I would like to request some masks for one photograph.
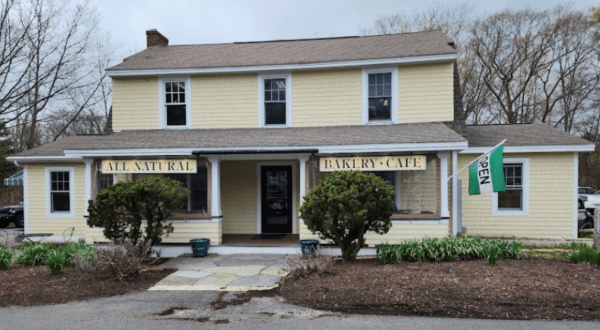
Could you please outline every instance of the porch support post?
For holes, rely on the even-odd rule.
[[[458,151],[452,151],[452,190],[452,234],[455,236],[458,232],[458,224],[456,220],[458,212],[458,208],[457,201],[458,203],[457,188],[457,179],[458,181],[457,174],[457,157]]]
[[[84,215],[89,215],[88,210],[88,203],[91,198],[91,189],[92,171],[92,167],[93,159],[84,159],[85,167],[85,192],[84,194],[85,198]]]
[[[299,184],[300,190],[300,201],[299,205],[303,204],[303,198],[305,195],[307,191],[306,186],[306,162],[308,161],[309,157],[308,155],[304,156],[300,156],[299,158],[300,164],[300,186]]]
[[[220,164],[221,160],[216,156],[211,156],[207,158],[211,164],[211,216],[214,218],[218,218],[222,217],[221,203],[220,180]]]
[[[448,202],[449,198],[448,191],[448,165],[449,151],[441,151],[443,152],[438,152],[438,156],[441,160],[440,167],[440,185],[441,185],[440,189],[441,207],[440,214],[442,219],[449,219]]]

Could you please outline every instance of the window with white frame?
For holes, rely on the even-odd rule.
[[[523,209],[523,195],[522,172],[523,164],[504,164],[503,166],[506,191],[502,192],[498,192],[498,209],[521,210]]]
[[[161,107],[161,128],[185,128],[190,126],[190,105],[189,78],[174,78],[172,79],[160,79]]]
[[[368,69],[363,70],[363,123],[368,124],[397,123],[398,103],[398,68],[392,68]]]
[[[259,90],[259,109],[260,127],[276,126],[291,126],[291,77],[288,73],[287,75],[269,76],[261,76],[259,80],[260,87]]]
[[[528,176],[529,170],[529,160],[525,158],[521,159],[517,159],[505,158],[503,166],[504,178],[506,189],[504,192],[500,192],[494,193],[493,200],[493,215],[528,215],[529,185],[529,180]]]
[[[74,216],[74,167],[46,167],[46,215],[49,217],[70,217]]]

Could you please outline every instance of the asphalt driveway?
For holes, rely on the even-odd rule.
[[[324,312],[287,304],[273,297],[263,298],[254,298],[247,303],[218,310],[212,309],[210,304],[223,292],[211,291],[146,291],[140,293],[69,304],[40,307],[24,307],[0,308],[0,329],[58,329],[62,330],[75,329],[97,330],[116,329],[144,330],[149,329],[271,329],[275,330],[301,328],[306,329],[481,329],[491,330],[496,329],[600,329],[600,322],[522,321],[451,319],[418,317],[363,316]],[[223,300],[234,298],[235,294],[227,291]]]

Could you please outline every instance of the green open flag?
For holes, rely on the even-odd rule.
[[[504,178],[503,161],[503,145],[501,145],[482,156],[475,162],[469,166],[469,194],[472,195],[482,194],[494,192],[502,192],[506,190]]]

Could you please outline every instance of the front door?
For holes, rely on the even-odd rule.
[[[292,166],[261,166],[261,194],[262,220],[262,233],[292,233],[292,214],[293,210],[292,197]]]

